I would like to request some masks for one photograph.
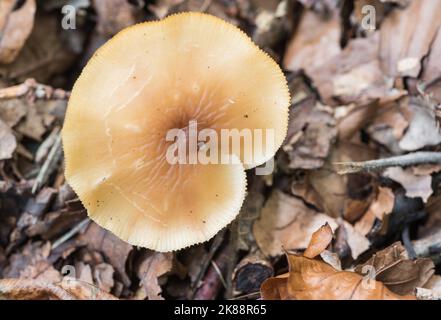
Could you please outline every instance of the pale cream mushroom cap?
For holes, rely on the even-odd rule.
[[[244,170],[261,164],[272,158],[286,136],[290,98],[284,75],[276,63],[236,27],[210,15],[194,13],[184,13],[171,16],[161,21],[138,24],[122,31],[100,48],[84,69],[74,86],[69,103],[62,135],[66,162],[66,178],[85,206],[91,219],[129,243],[159,251],[177,250],[209,239],[234,219],[239,212],[246,193],[246,176]],[[274,145],[269,153],[255,159],[251,163],[195,165],[171,165],[164,159],[169,143],[164,140],[168,129],[185,127],[190,120],[197,120],[199,129],[275,129]],[[236,156],[243,159],[242,153]]]

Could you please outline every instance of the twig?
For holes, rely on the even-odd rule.
[[[192,285],[192,290],[191,299],[194,299],[196,293],[199,285],[199,283],[206,272],[215,254],[219,248],[223,241],[224,236],[227,229],[223,229],[216,235],[211,246],[209,251],[202,264],[202,265],[201,269],[194,282]]]
[[[53,243],[51,248],[53,250],[68,240],[81,230],[90,223],[90,221],[87,217],[68,232],[55,241]]]
[[[417,152],[413,153],[404,155],[381,159],[361,162],[335,162],[334,164],[337,170],[337,173],[341,175],[363,171],[381,170],[388,167],[400,166],[400,167],[423,164],[441,164],[441,152]]]
[[[224,278],[220,269],[215,261],[211,261],[211,264],[213,268],[214,268],[218,275],[225,289],[227,286],[227,284]]]
[[[254,292],[238,296],[231,299],[229,300],[239,300],[252,297],[259,297],[260,295],[260,291],[256,291],[258,292]]]
[[[227,285],[226,287],[225,298],[230,300],[233,296],[233,281],[232,281],[234,270],[236,266],[237,260],[237,255],[238,233],[239,219],[242,217],[240,213],[237,218],[232,223],[230,228],[229,251],[229,259],[227,268],[226,281]]]
[[[38,83],[33,79],[27,79],[21,84],[5,88],[0,89],[0,99],[4,99],[19,98],[26,95],[30,95],[34,98],[41,99],[67,99],[70,95],[70,93],[61,89],[53,89],[52,87]]]
[[[47,180],[55,168],[55,164],[57,163],[61,156],[61,136],[58,132],[58,135],[53,146],[52,147],[40,171],[37,176],[32,188],[33,195]]]

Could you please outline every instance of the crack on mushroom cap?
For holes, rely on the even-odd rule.
[[[246,193],[246,179],[245,170],[263,164],[273,156],[285,138],[288,122],[289,93],[285,77],[277,64],[238,28],[210,15],[195,13],[174,14],[161,21],[142,23],[123,30],[100,48],[84,69],[74,86],[68,107],[63,133],[63,145],[66,157],[66,178],[85,206],[91,219],[132,244],[160,251],[175,250],[208,240],[234,219],[239,212]],[[165,161],[165,135],[168,129],[179,127],[196,118],[201,129],[268,128],[276,130],[276,142],[273,151],[250,164],[220,165],[184,165],[172,166]]]

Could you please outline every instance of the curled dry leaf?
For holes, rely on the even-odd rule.
[[[412,295],[402,296],[398,295],[391,291],[381,282],[366,278],[357,273],[348,271],[340,271],[325,262],[303,256],[291,254],[287,254],[289,268],[289,272],[280,276],[267,279],[261,286],[261,297],[265,300],[412,300],[416,297]],[[326,240],[322,244],[326,243],[329,238],[329,229],[324,225],[312,238],[310,244],[305,253],[313,252],[317,243],[322,241],[315,241],[323,235]]]
[[[36,10],[36,4],[35,0],[26,0],[21,7],[16,10],[11,11],[15,5],[16,1],[5,0],[7,1],[1,1],[0,8],[0,63],[7,64],[13,62],[24,45],[32,30],[34,23],[34,18]],[[2,20],[6,23],[2,26]],[[3,17],[6,12],[7,16]]]
[[[92,300],[116,300],[117,298],[107,293],[92,285],[71,279],[66,279],[56,284],[45,283],[37,280],[17,279],[0,279],[0,299],[19,300]]]
[[[331,229],[335,230],[337,225],[334,219],[322,213],[319,213],[314,210],[307,207],[302,200],[286,195],[279,191],[275,191],[270,197],[262,210],[261,217],[253,224],[253,231],[257,244],[264,254],[268,256],[279,256],[283,254],[283,249],[289,250],[302,249],[308,247],[308,241],[313,233],[321,226],[326,223],[330,224]]]
[[[270,278],[263,283],[261,289],[261,295],[264,300],[346,300],[413,300],[416,298],[412,295],[402,296],[398,295],[389,290],[384,284],[378,281],[367,279],[357,273],[346,271],[338,271],[326,263],[321,261],[307,258],[302,256],[288,255],[289,269],[289,273],[275,278]]]
[[[312,259],[321,254],[328,246],[332,242],[333,233],[331,228],[327,222],[326,224],[321,227],[316,231],[312,234],[310,242],[307,248],[303,254],[306,257]]]
[[[355,271],[361,274],[366,270],[370,270],[370,272],[374,272],[375,278],[383,283],[392,291],[398,294],[414,294],[416,287],[422,287],[427,283],[434,273],[434,265],[431,259],[424,259],[410,260],[407,254],[406,250],[399,241],[384,249],[379,251],[363,264],[356,267]]]
[[[291,255],[288,256],[290,271],[287,283],[287,291],[290,296],[296,299],[307,300],[315,299],[336,300],[399,300],[416,299],[412,296],[399,296],[387,289],[381,282],[371,280],[365,281],[361,275],[352,272],[344,271],[338,271],[326,263],[300,256]]]

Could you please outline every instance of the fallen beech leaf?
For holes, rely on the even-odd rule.
[[[35,0],[26,0],[19,9],[9,12],[6,22],[3,28],[0,28],[0,63],[7,64],[13,62],[17,56],[31,32],[34,24],[34,18],[36,10],[36,4]],[[8,5],[11,1],[6,1],[6,4],[0,5],[0,11],[6,10],[7,12]],[[6,9],[2,7],[6,5]],[[14,4],[14,1],[11,2]]]
[[[328,247],[331,242],[333,237],[333,233],[331,228],[327,222],[326,224],[321,227],[316,231],[312,234],[310,242],[308,246],[303,255],[308,258],[314,258],[319,255]]]
[[[384,249],[379,251],[363,264],[356,267],[355,271],[361,274],[364,266],[370,266],[375,273],[375,279],[383,283],[392,291],[398,294],[413,294],[416,287],[421,287],[428,282],[434,273],[434,263],[429,259],[425,259],[409,260],[406,250],[399,241]]]
[[[306,248],[309,240],[314,231],[324,224],[329,223],[330,227],[335,230],[337,226],[336,222],[330,217],[307,207],[302,200],[286,195],[279,191],[275,191],[270,197],[263,208],[260,218],[253,224],[253,233],[259,247],[266,256],[279,256],[283,254],[283,249],[290,250]]]
[[[160,294],[162,290],[158,283],[158,278],[168,272],[172,269],[173,255],[172,253],[163,253],[149,250],[144,256],[138,268],[137,273],[140,280],[140,287],[136,294],[136,299],[143,299],[147,298],[150,300],[159,300],[163,299]]]
[[[412,169],[403,169],[400,167],[390,167],[384,171],[383,175],[401,184],[406,191],[406,196],[413,198],[420,197],[425,203],[429,198],[433,192],[431,185],[432,183],[432,179],[431,175],[422,176],[418,176],[412,173]]]
[[[416,298],[413,296],[400,296],[390,291],[380,282],[372,280],[368,283],[362,276],[354,272],[342,271],[338,271],[326,263],[300,256],[288,255],[289,267],[289,276],[287,282],[287,290],[290,297],[301,300],[398,300],[409,300]]]
[[[8,126],[0,119],[0,160],[9,159],[11,158],[14,152],[17,147],[17,142],[15,137]]]
[[[288,255],[289,269],[289,273],[280,276],[267,279],[261,286],[261,298],[264,300],[415,300],[415,296],[411,295],[403,296],[398,295],[389,290],[384,284],[378,281],[367,279],[356,273],[347,271],[338,271],[326,263],[321,261],[295,255]]]
[[[117,298],[89,284],[80,282],[73,279],[66,279],[56,284],[47,283],[35,280],[17,279],[0,279],[0,299],[21,300],[39,300],[43,299],[58,300],[117,300]]]
[[[381,29],[381,47],[380,56],[383,70],[390,76],[395,77],[403,76],[418,77],[421,69],[421,61],[428,53],[435,36],[441,25],[441,16],[437,13],[441,11],[441,2],[438,0],[421,0],[417,1],[411,1],[410,5],[404,10],[394,10],[383,22]]]
[[[306,10],[303,14],[299,25],[288,45],[283,63],[285,68],[292,71],[296,71],[303,69],[309,76],[313,68],[319,68],[329,62],[329,59],[341,52],[340,42],[341,28],[340,20],[336,11],[331,18],[325,19],[321,18],[317,13],[311,10]],[[326,52],[326,54],[321,53]]]

